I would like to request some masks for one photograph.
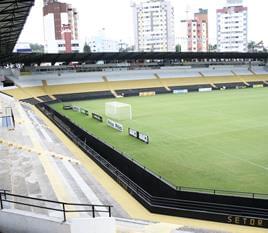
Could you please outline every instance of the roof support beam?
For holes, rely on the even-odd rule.
[[[3,53],[11,53],[17,41],[25,23],[28,15],[29,15],[30,10],[33,5],[35,1],[36,0],[0,0],[0,51],[1,57]]]

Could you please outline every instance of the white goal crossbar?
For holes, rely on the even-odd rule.
[[[131,120],[132,118],[132,108],[130,104],[123,103],[114,101],[115,102],[107,102],[105,105],[105,115],[108,117],[118,120]]]

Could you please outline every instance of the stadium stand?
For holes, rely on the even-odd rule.
[[[232,89],[241,88],[245,88],[249,86],[247,85],[243,82],[234,82],[232,83],[217,83],[215,84],[218,89]]]
[[[112,98],[115,96],[109,91],[97,91],[99,92],[95,92],[89,93],[91,92],[83,93],[69,94],[55,95],[55,96],[58,100],[65,101],[71,101],[87,99],[91,99],[106,98]]]
[[[266,70],[262,67],[252,67],[252,70],[258,75],[266,75],[264,74],[268,75],[268,71]]]
[[[45,96],[38,96],[38,99],[40,99],[45,102],[53,101],[54,99],[47,95]]]
[[[263,83],[267,81],[267,76],[263,67],[252,67],[252,69],[259,73],[255,75],[244,67],[240,68],[229,66],[225,67],[221,66],[218,67],[214,66],[209,68],[183,68],[175,69],[177,68],[159,69],[134,71],[92,72],[80,73],[72,72],[69,74],[65,72],[62,77],[56,74],[52,77],[47,78],[46,74],[35,74],[31,77],[20,76],[17,78],[11,77],[14,81],[18,88],[10,90],[2,90],[18,99],[36,98],[39,96],[50,96],[53,100],[53,95],[57,95],[72,93],[84,93],[91,92],[108,91],[112,92],[113,96],[118,97],[116,90],[120,90],[146,88],[160,88],[164,87],[168,92],[170,87],[174,86],[209,85],[215,88],[215,84],[238,83],[243,83],[249,87],[252,83]],[[64,74],[68,76],[68,78],[64,78]]]
[[[140,64],[132,65],[122,63],[112,72],[114,68],[107,66],[104,70],[100,66],[84,67],[49,67],[41,69],[40,63],[47,62],[53,65],[57,62],[80,62],[115,61],[138,61],[142,64],[145,59],[162,60],[161,65],[166,60],[177,60],[181,64],[184,59],[191,62],[195,59],[255,59],[267,63],[267,54],[227,53],[135,53],[45,54],[11,54],[19,36],[34,0],[0,0],[0,48],[1,80],[7,80],[9,85],[16,84],[15,88],[10,89],[3,85],[0,90],[7,95],[0,94],[0,107],[10,106],[15,110],[16,130],[9,131],[7,127],[0,127],[0,150],[1,154],[0,167],[0,205],[0,232],[9,232],[55,232],[48,227],[52,222],[59,227],[66,227],[61,216],[53,211],[59,204],[63,209],[64,217],[69,208],[65,209],[66,202],[76,202],[74,210],[67,217],[76,218],[87,217],[88,222],[88,210],[84,214],[76,208],[83,203],[94,203],[98,205],[85,204],[84,210],[90,206],[92,217],[103,217],[96,220],[105,232],[115,232],[115,220],[122,226],[126,222],[140,226],[137,231],[148,232],[171,232],[204,232],[204,230],[194,229],[176,225],[169,226],[159,223],[141,222],[125,219],[130,217],[114,198],[123,195],[125,204],[135,208],[135,212],[142,212],[141,216],[164,219],[156,215],[151,215],[136,205],[129,195],[121,190],[89,159],[78,148],[83,150],[124,188],[152,212],[201,219],[212,219],[217,221],[226,222],[226,217],[231,214],[243,218],[244,225],[260,225],[260,218],[268,219],[266,202],[255,197],[246,198],[216,195],[215,189],[213,194],[204,194],[192,191],[175,190],[161,180],[126,158],[122,157],[101,144],[99,148],[107,148],[106,153],[99,154],[87,145],[91,142],[93,147],[96,141],[87,142],[86,132],[76,126],[61,128],[69,136],[75,129],[77,134],[72,135],[79,147],[75,147],[63,134],[31,105],[37,105],[59,128],[64,120],[48,114],[45,102],[57,99],[63,101],[117,97],[117,95],[137,95],[143,92],[167,93],[176,88],[186,88],[191,91],[201,87],[214,87],[226,85],[233,87],[251,86],[263,83],[267,86],[267,70],[252,67],[247,73],[246,68],[233,68],[229,70],[208,68],[176,68],[163,70],[158,62],[144,66],[147,70],[124,71],[139,68]],[[25,64],[36,66],[32,71],[24,69],[21,73],[16,69],[4,67],[11,64]],[[87,232],[94,227],[84,227],[83,220],[76,224],[79,231]],[[121,219],[103,220],[105,213],[111,215],[111,206],[113,206],[113,215]],[[100,183],[107,185],[114,196],[109,195]],[[36,219],[47,224],[35,224]],[[138,172],[134,173],[131,167],[135,167]],[[268,227],[266,222],[260,227]],[[19,214],[21,221],[16,221]],[[36,202],[41,201],[40,207]],[[55,221],[55,217],[62,220]],[[44,215],[54,218],[45,218]],[[19,203],[21,197],[24,201]]]
[[[162,70],[157,70],[156,72],[159,76],[159,77],[163,79],[168,78],[178,78],[183,77],[181,78],[190,77],[200,77],[199,71],[190,68],[186,69],[176,69],[172,68],[174,69]]]
[[[140,70],[136,71],[130,71],[132,72],[127,71],[113,72],[105,73],[105,75],[110,82],[117,81],[125,81],[142,80],[146,80],[155,79],[155,77],[153,74],[152,70],[146,71],[148,70]]]
[[[130,96],[139,96],[140,93],[149,92],[155,92],[155,94],[160,94],[169,93],[171,92],[167,90],[163,87],[158,87],[160,88],[147,88],[133,89],[117,90],[116,91],[119,95],[127,97]]]
[[[228,69],[219,68],[221,69],[206,68],[208,69],[199,69],[199,73],[200,72],[202,73],[204,77],[215,77],[220,76],[218,77],[225,76],[232,76],[232,74],[230,70]]]
[[[237,76],[242,75],[242,76],[245,75],[252,75],[252,72],[248,69],[250,68],[232,68],[232,72],[236,75],[239,75]]]
[[[48,86],[47,89],[47,93],[52,94],[50,95],[61,94],[70,93],[70,92],[74,93],[89,92],[104,91],[109,90],[109,89],[103,80],[102,82],[92,83],[71,84],[63,85],[58,85]]]
[[[22,99],[23,102],[28,103],[34,105],[38,104],[39,103],[41,102],[37,99],[35,98],[28,98],[26,99]]]
[[[57,85],[76,84],[83,83],[93,83],[102,82],[102,75],[101,73],[97,73],[93,72],[95,73],[76,73],[66,74],[68,73],[61,74],[52,78],[48,79],[48,85],[52,85],[50,86]],[[75,76],[75,80],[74,78]]]
[[[256,81],[254,82],[258,81],[261,82],[266,81],[268,80],[268,76],[266,75],[256,75],[252,76],[246,76],[240,77],[247,82]]]
[[[69,78],[65,80],[62,76],[58,76],[54,79],[44,79],[45,75],[42,74],[34,75],[39,77],[40,86],[35,86],[35,80],[31,87],[31,80],[22,76],[18,78],[21,83],[25,82],[28,87],[20,87],[17,82],[17,89],[8,90],[4,90],[4,92],[33,105],[43,102],[51,101],[55,99],[62,101],[67,101],[87,99],[110,98],[118,96],[136,96],[141,94],[139,93],[154,92],[157,94],[168,93],[175,90],[187,89],[188,92],[197,91],[201,88],[225,89],[236,88],[243,88],[256,85],[264,84],[268,79],[266,75],[253,75],[253,72],[249,75],[230,75],[226,76],[225,73],[232,72],[233,67],[215,69],[211,68],[198,68],[192,69],[188,72],[183,73],[186,69],[169,69],[165,70],[157,69],[142,71],[128,71],[127,78],[121,78],[126,71],[102,72],[84,73],[85,78],[79,77],[76,84],[76,72],[69,74],[74,76],[73,81]],[[266,210],[260,208],[252,209],[252,206],[246,206],[239,203],[227,207],[225,202],[213,196],[214,203],[207,202],[206,198],[212,199],[212,197],[203,197],[206,199],[195,199],[198,195],[190,199],[185,197],[183,192],[178,200],[155,199],[154,195],[161,196],[156,193],[160,190],[150,190],[154,193],[150,192],[144,184],[133,184],[133,178],[126,182],[131,185],[126,187],[135,195],[139,196],[138,200],[142,201],[146,200],[148,210],[153,205],[153,210],[160,213],[163,211],[170,214],[188,217],[204,218],[204,216],[198,214],[206,210],[210,216],[205,219],[217,219],[217,221],[223,221],[220,216],[227,214],[236,214],[242,216],[242,212],[245,211],[255,218],[261,215],[266,217]],[[183,77],[183,74],[190,76],[194,73],[198,73],[198,76],[190,77]],[[171,204],[176,209],[176,213],[170,209]],[[129,178],[121,176],[122,181]],[[27,109],[27,115],[32,111]],[[30,119],[34,119],[32,115],[30,113]],[[143,192],[138,188],[142,186]],[[108,77],[105,75],[113,73]],[[126,176],[127,171],[123,172]],[[87,73],[91,75],[86,77]],[[218,215],[219,211],[222,214]],[[119,77],[117,81],[117,74]],[[217,75],[222,74],[222,76]]]
[[[23,78],[18,79],[11,76],[9,76],[9,80],[10,79],[18,86],[23,88],[28,87],[37,87],[42,86],[42,80],[34,79],[35,78],[27,79],[21,79]]]
[[[59,198],[65,201],[81,203],[92,203],[99,204],[106,203],[109,198],[101,187],[93,180],[91,176],[74,156],[56,136],[51,131],[30,105],[16,101],[12,98],[6,95],[0,94],[0,109],[4,106],[12,106],[17,124],[16,125],[16,130],[10,131],[0,126],[0,152],[1,156],[0,165],[1,173],[0,180],[1,188],[0,192],[1,198],[1,202],[4,206],[4,211],[21,210],[26,219],[30,212],[37,214],[42,214],[41,218],[44,219],[44,214],[53,218],[49,221],[55,221],[55,218],[62,222],[63,217],[63,213],[48,208],[62,208],[61,203],[57,204],[53,204]],[[59,193],[55,193],[55,187],[51,178],[55,181],[56,179],[63,180],[56,185],[65,184],[69,191],[68,195],[59,196]],[[124,217],[128,215],[119,209],[121,208],[111,199],[113,206],[118,206],[119,208],[113,212],[113,216]],[[68,214],[67,217],[88,217],[93,214],[87,212],[76,215]],[[105,213],[100,213],[99,210],[105,210],[96,206],[96,217],[101,216],[105,217]],[[4,219],[4,212],[0,210],[0,221]],[[18,203],[10,204],[4,200],[15,201]],[[2,189],[13,191],[4,194]],[[4,224],[0,222],[0,229],[3,229]],[[41,197],[40,201],[30,199]],[[23,196],[12,196],[15,193]],[[72,196],[69,200],[65,198],[70,195]],[[77,186],[79,182],[81,187]],[[38,206],[42,208],[34,208]],[[17,226],[20,226],[18,221]],[[54,173],[58,175],[51,175]],[[69,188],[72,187],[73,191]],[[17,202],[23,203],[22,205]],[[30,205],[36,205],[35,207]]]
[[[208,84],[201,84],[199,85],[193,85],[187,86],[189,85],[181,86],[172,86],[169,88],[173,91],[180,90],[187,90],[189,92],[195,92],[199,90],[199,88],[211,88],[212,86]],[[217,89],[219,88],[215,86],[212,88]]]
[[[99,184],[95,182],[91,174],[87,172],[75,158],[71,152],[65,149],[65,147],[46,125],[40,117],[38,116],[30,105],[18,102],[9,97],[4,95],[0,95],[1,103],[6,102],[7,105],[11,105],[15,107],[15,116],[18,123],[17,129],[11,133],[5,133],[1,127],[0,150],[2,157],[0,164],[1,172],[0,181],[3,188],[12,191],[5,194],[3,189],[0,190],[4,207],[1,211],[0,226],[1,231],[7,229],[7,224],[2,221],[6,218],[6,213],[8,213],[14,224],[17,220],[18,213],[26,221],[31,220],[31,223],[35,225],[36,218],[43,223],[38,225],[39,229],[33,226],[26,232],[39,232],[44,229],[52,231],[49,224],[45,221],[54,222],[59,222],[62,227],[66,224],[62,221],[64,217],[63,213],[53,210],[62,208],[62,202],[55,201],[59,199],[67,201],[70,198],[78,203],[97,203],[96,195],[100,202],[110,203],[113,205],[112,212],[113,216],[116,216],[116,224],[117,232],[150,231],[166,230],[173,231],[178,228],[182,233],[186,233],[189,229],[202,230],[208,232],[218,232],[198,228],[188,227],[177,224],[171,224],[148,221],[132,220],[128,216],[115,201],[112,200]],[[89,216],[87,213],[73,214],[66,213],[66,218],[83,218],[83,221],[91,221],[87,218],[93,214],[90,211]],[[14,232],[25,229],[25,224],[21,225],[18,223],[8,227]],[[101,216],[102,220],[109,212],[100,213],[99,210],[107,211],[99,207],[95,207],[95,217]],[[114,226],[104,221],[102,225],[107,233],[107,226],[111,230]],[[63,186],[64,194],[65,198],[59,194],[59,186]],[[63,182],[57,183],[57,188],[55,188],[55,181],[59,179]],[[7,200],[18,202],[14,204],[5,202]],[[79,227],[83,227],[83,222],[80,222]],[[92,189],[97,194],[92,194]],[[76,207],[74,211],[81,209]],[[88,211],[88,207],[85,207],[85,211]],[[94,168],[90,171],[94,172]]]
[[[154,74],[158,81],[160,82],[161,86],[162,86],[168,91],[170,91],[170,88],[166,85],[165,85],[164,81],[163,83],[159,75],[155,73],[156,74]]]

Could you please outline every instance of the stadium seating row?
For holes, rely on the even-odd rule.
[[[22,87],[27,87],[42,86],[42,80],[47,80],[48,86],[61,85],[75,84],[86,83],[94,83],[103,82],[102,76],[107,77],[107,80],[111,82],[118,81],[127,81],[155,79],[156,74],[162,79],[171,78],[182,78],[205,77],[212,77],[221,76],[219,77],[230,76],[258,75],[267,74],[268,76],[268,71],[261,67],[254,67],[250,68],[245,66],[239,67],[232,66],[220,67],[215,66],[210,68],[192,68],[178,67],[174,68],[172,67],[168,68],[143,70],[120,71],[84,72],[71,72],[61,71],[52,73],[40,72],[31,73],[27,75],[15,76],[9,76],[18,85]]]
[[[86,77],[78,76],[81,74],[72,73],[73,77],[60,77],[55,80],[48,78],[45,80],[32,80],[21,78],[17,80],[14,79],[18,88],[3,91],[6,93],[13,96],[18,99],[36,98],[37,97],[48,96],[53,99],[53,95],[59,95],[71,93],[83,93],[105,91],[112,92],[114,97],[117,95],[115,90],[121,90],[117,93],[123,93],[123,90],[127,90],[153,88],[161,88],[168,91],[174,87],[183,86],[181,87],[200,85],[211,86],[215,88],[217,84],[236,83],[243,83],[248,86],[251,84],[264,84],[268,81],[268,72],[265,71],[267,74],[262,74],[254,75],[251,71],[240,68],[228,68],[223,69],[219,74],[219,70],[207,69],[199,69],[200,73],[195,73],[194,69],[186,71],[186,69],[168,70],[159,70],[155,74],[153,70],[133,71],[109,72],[112,74],[105,76],[93,76],[97,73],[81,73]],[[253,68],[254,72],[261,72],[265,69],[257,68]],[[190,77],[178,77],[180,72],[185,74],[183,75]],[[97,74],[101,75],[102,71]],[[251,75],[241,75],[244,74],[250,74]],[[234,75],[229,75],[230,72]],[[46,100],[41,98],[41,101]]]

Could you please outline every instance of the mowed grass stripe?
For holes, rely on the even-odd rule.
[[[62,103],[53,105],[55,109],[75,121],[85,129],[121,151],[164,178],[174,185],[179,186],[220,189],[238,191],[268,193],[268,145],[267,141],[268,135],[268,89],[252,89],[219,91],[208,93],[190,93],[186,95],[161,95],[150,97],[133,97],[118,99],[118,101],[131,104],[133,111],[133,121],[121,121],[125,128],[131,127],[148,134],[151,140],[149,146],[128,136],[127,131],[120,133],[92,119],[75,112],[62,110]],[[71,103],[103,115],[105,111],[105,103],[115,100],[103,99],[101,100],[78,101]]]

